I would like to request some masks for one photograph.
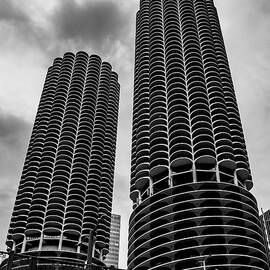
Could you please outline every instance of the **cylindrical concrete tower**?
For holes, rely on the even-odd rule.
[[[18,253],[32,254],[40,256],[53,257],[62,257],[82,261],[86,259],[89,232],[97,226],[99,216],[104,215],[97,227],[95,257],[99,258],[108,251],[114,171],[116,137],[119,97],[119,89],[118,76],[112,69],[110,64],[101,61],[100,57],[93,55],[89,57],[86,52],[79,52],[75,55],[71,53],[66,53],[63,58],[56,58],[53,65],[49,68],[39,106],[19,186],[7,239],[7,245]]]
[[[208,269],[231,270],[268,269],[256,201],[249,191],[252,187],[252,183],[244,137],[229,67],[217,13],[212,0],[140,0],[140,9],[137,14],[136,37],[134,98],[131,174],[131,197],[134,207],[130,220],[128,270],[163,270],[202,269],[199,263],[206,263]]]

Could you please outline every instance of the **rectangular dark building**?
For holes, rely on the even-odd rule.
[[[116,268],[118,268],[119,258],[120,238],[120,231],[121,221],[121,217],[120,215],[112,214],[111,219],[110,237],[109,248],[109,252],[106,257],[105,264],[108,266],[113,266]]]
[[[270,210],[265,211],[267,212],[262,212],[262,215],[261,213],[260,218],[263,230],[263,234],[268,255],[268,259],[270,259]]]

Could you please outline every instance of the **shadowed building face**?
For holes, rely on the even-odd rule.
[[[108,252],[110,229],[112,195],[119,96],[119,86],[117,73],[113,72],[110,63],[104,62],[96,55],[89,56],[83,51],[76,54],[66,53],[63,58],[56,58],[53,65],[49,68],[34,125],[18,190],[7,239],[7,245],[18,253],[24,253],[52,257],[62,257],[79,261],[85,261],[87,252],[89,230],[96,230],[95,258],[99,259]],[[103,217],[98,224],[98,216]]]
[[[131,190],[130,197],[133,202],[134,210],[130,219],[128,269],[136,270],[181,269],[200,269],[198,262],[207,258],[207,264],[213,268],[224,269],[268,269],[256,201],[249,191],[253,186],[239,113],[223,40],[217,13],[212,0],[141,0],[137,16],[135,66],[131,176]]]

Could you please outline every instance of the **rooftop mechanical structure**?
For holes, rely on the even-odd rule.
[[[95,55],[90,56],[84,52],[78,52],[77,54],[67,53],[61,58],[56,58],[48,70],[25,161],[12,216],[6,244],[17,253],[29,254],[51,258],[56,257],[82,262],[86,260],[89,232],[96,229],[95,257],[94,262],[98,262],[101,257],[108,252],[110,231],[111,211],[118,112],[119,96],[119,88],[118,77],[109,63],[101,61],[100,57]],[[97,224],[99,216],[103,216],[99,224]]]
[[[133,202],[133,212],[130,218],[128,270],[179,270],[188,269],[197,270],[202,269],[200,262],[205,261],[207,269],[232,270],[257,270],[268,269],[266,254],[256,201],[254,197],[249,191],[253,186],[242,127],[222,34],[216,9],[212,0],[141,0],[136,23],[135,75],[134,92],[130,198]]]

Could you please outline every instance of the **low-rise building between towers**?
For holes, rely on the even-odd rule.
[[[112,266],[116,268],[118,268],[119,259],[120,239],[120,232],[121,220],[121,216],[116,214],[112,214],[111,219],[110,239],[109,244],[109,251],[105,260],[105,264],[109,267]]]

